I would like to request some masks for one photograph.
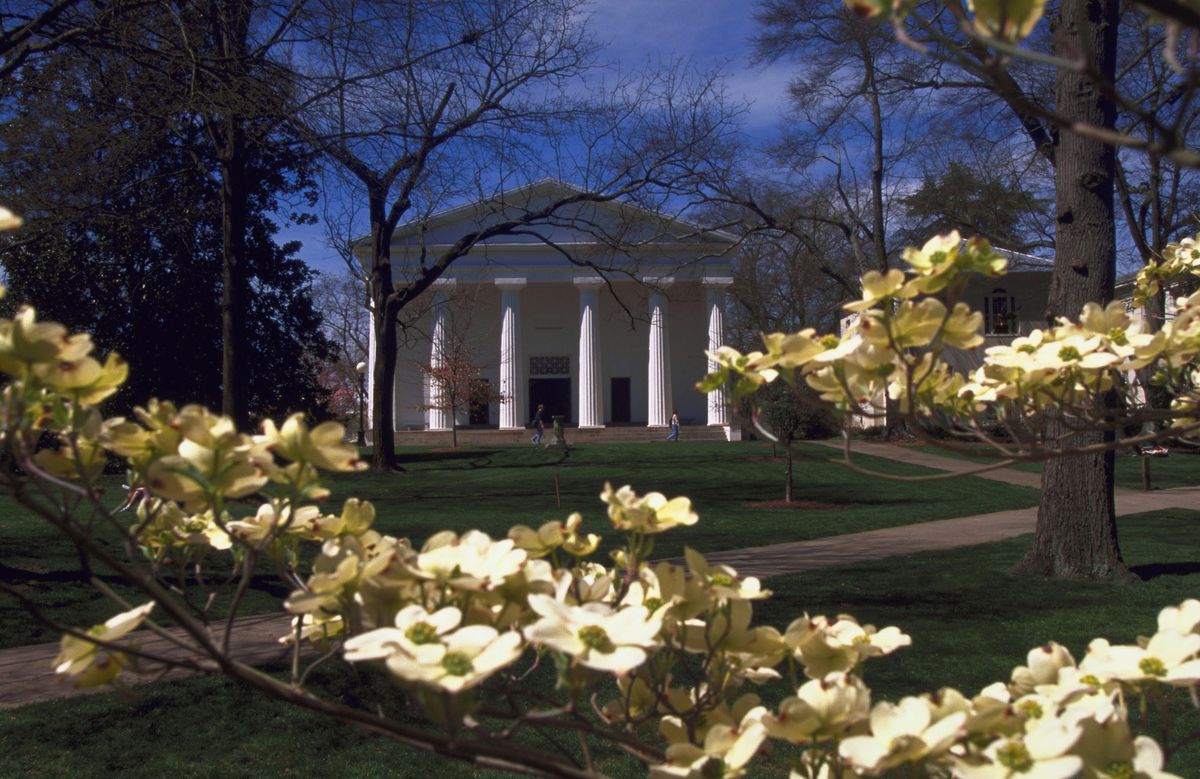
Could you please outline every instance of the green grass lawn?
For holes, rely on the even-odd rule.
[[[782,508],[755,505],[783,498],[784,460],[772,457],[768,444],[693,443],[682,445],[583,445],[567,453],[526,447],[456,450],[404,449],[399,453],[405,472],[345,474],[333,477],[330,511],[339,511],[344,497],[356,496],[373,501],[378,511],[376,527],[382,532],[412,538],[417,545],[442,528],[462,532],[474,527],[502,537],[513,524],[536,525],[581,511],[588,531],[602,534],[608,547],[617,538],[598,496],[605,482],[632,485],[640,494],[651,491],[690,496],[702,520],[686,532],[660,535],[654,554],[662,557],[681,556],[685,542],[703,552],[798,540],[1035,505],[1037,491],[976,478],[958,478],[932,484],[870,481],[827,459],[839,453],[820,446],[799,445],[795,473],[796,507]],[[77,566],[74,551],[49,528],[6,497],[0,498],[0,573],[67,624],[82,626],[101,621],[115,611],[85,584],[69,578]],[[33,621],[14,600],[0,597],[0,648],[57,639],[58,633]],[[252,589],[243,613],[275,608],[288,589],[266,575]],[[870,468],[899,475],[929,473],[924,469],[871,458]],[[113,504],[119,502],[120,481],[109,477]],[[118,591],[137,597],[112,580]]]
[[[1200,451],[1188,450],[1176,450],[1168,456],[1147,458],[1150,466],[1151,486],[1153,490],[1195,485],[1200,484]],[[1121,450],[1116,456],[1116,471],[1115,482],[1118,487],[1137,490],[1143,489],[1142,458]],[[948,451],[933,445],[913,445],[912,448],[925,453],[982,463],[995,462],[995,459]],[[1042,462],[1023,462],[1008,466],[1014,469],[1037,473],[1042,473]]]
[[[1031,647],[1053,639],[1067,645],[1079,660],[1089,639],[1101,635],[1120,643],[1153,632],[1158,609],[1200,593],[1200,512],[1174,510],[1122,519],[1121,540],[1126,560],[1143,581],[1130,584],[1048,581],[1014,577],[1007,572],[1028,547],[1029,537],[944,552],[930,553],[771,579],[774,597],[758,606],[756,621],[782,627],[801,612],[831,614],[847,612],[878,626],[898,625],[913,637],[913,646],[869,664],[866,677],[877,701],[951,685],[971,695],[992,681],[1005,680]],[[260,699],[215,678],[141,687],[132,702],[105,695],[28,706],[0,714],[1,775],[48,777],[126,776],[130,777],[385,776],[499,776],[437,759]],[[1182,776],[1200,776],[1200,761],[1194,748],[1179,753],[1167,767]],[[330,673],[324,680],[328,694],[350,700],[345,675]],[[604,766],[617,776],[641,775],[634,767],[603,752]],[[787,693],[781,683],[763,691],[772,701]],[[1200,718],[1189,711],[1186,729],[1194,731]]]

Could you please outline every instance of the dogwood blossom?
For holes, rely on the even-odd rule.
[[[1150,638],[1146,646],[1112,645],[1105,639],[1096,639],[1089,644],[1088,653],[1080,664],[1080,670],[1084,673],[1091,674],[1102,680],[1115,680],[1127,682],[1168,681],[1186,684],[1200,682],[1200,664],[1184,663],[1200,652],[1200,634],[1181,634],[1170,631],[1160,631]]]
[[[845,736],[868,717],[871,705],[871,693],[859,676],[843,672],[836,672],[819,679],[812,679],[797,689],[795,696],[784,699],[780,704],[778,714],[767,713],[761,719],[770,737],[800,744]]]
[[[345,428],[336,422],[323,422],[310,430],[300,413],[291,415],[278,429],[271,420],[264,421],[261,435],[256,437],[257,442],[289,461],[309,463],[323,470],[336,471],[365,470],[366,464],[360,461],[357,448],[345,442]]]
[[[762,588],[758,579],[754,577],[739,578],[736,570],[729,566],[721,564],[711,566],[702,554],[689,547],[685,547],[685,558],[692,576],[716,603],[722,603],[728,600],[756,600],[769,597],[771,592]]]
[[[587,603],[580,606],[567,605],[548,596],[535,594],[529,597],[529,606],[541,617],[524,631],[528,640],[562,652],[582,665],[597,670],[623,675],[644,663],[650,650],[659,644],[657,637],[662,627],[661,619],[651,616],[646,607],[634,606],[615,610],[601,603]]]
[[[911,638],[894,626],[878,630],[872,625],[861,626],[850,615],[840,615],[831,622],[826,616],[809,617],[807,615],[792,622],[783,635],[783,640],[798,661],[804,665],[806,674],[811,678],[821,678],[832,672],[852,670],[867,658],[889,654],[902,647],[911,645]]]
[[[346,659],[354,661],[383,657],[390,672],[407,681],[440,689],[452,694],[460,693],[478,685],[498,670],[512,663],[520,656],[524,645],[520,635],[514,631],[500,632],[487,625],[472,625],[444,634],[438,633],[439,626],[422,621],[403,631],[387,629],[386,634],[376,630],[348,640],[346,644]],[[408,643],[402,644],[398,636]],[[406,646],[414,649],[410,654]]]
[[[752,712],[737,726],[721,724],[708,728],[701,746],[686,742],[673,743],[666,750],[667,763],[650,766],[651,779],[674,779],[682,777],[688,779],[731,778],[745,775],[746,767],[766,738],[765,728],[756,718],[758,712]]]
[[[607,482],[600,498],[608,505],[608,514],[615,527],[622,530],[631,530],[646,534],[659,533],[680,525],[689,526],[698,522],[698,515],[691,509],[691,501],[685,497],[679,497],[668,500],[662,493],[654,492],[639,497],[628,484],[615,491]]]
[[[79,688],[103,686],[112,682],[126,665],[127,657],[125,653],[101,646],[87,639],[92,638],[107,642],[116,642],[138,627],[149,615],[156,604],[152,601],[112,617],[103,624],[94,626],[85,631],[87,638],[70,635],[64,635],[60,643],[60,650],[53,663],[56,674],[74,677],[74,686]]]
[[[1080,729],[1061,720],[1051,719],[1040,723],[1028,734],[1001,737],[989,744],[975,762],[961,759],[955,761],[955,774],[966,779],[1016,779],[1023,776],[1032,779],[1067,779],[1078,776],[1084,764],[1081,758],[1068,752],[1080,737]]]

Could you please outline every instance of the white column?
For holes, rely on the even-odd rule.
[[[580,297],[579,320],[578,421],[578,427],[604,427],[602,375],[596,318],[598,311],[598,291],[603,279],[596,277],[574,278]]]
[[[444,366],[450,345],[450,328],[447,289],[452,288],[453,283],[437,282],[432,290],[431,311],[431,343],[430,366],[435,369]],[[426,425],[428,430],[450,430],[453,425],[453,410],[445,406],[447,400],[443,383],[430,377],[429,382],[429,408],[426,413]]]
[[[662,290],[674,280],[669,278],[645,278],[645,282],[652,287],[649,299],[649,315],[648,408],[648,427],[664,427],[668,425],[672,411],[672,396],[668,330],[667,325],[667,300]]]
[[[500,392],[503,398],[500,402],[500,429],[523,429],[525,422],[525,388],[522,380],[520,323],[519,318],[519,293],[526,283],[524,278],[496,279],[495,283],[501,291],[501,332],[500,355]]]
[[[706,277],[703,281],[707,291],[708,325],[708,352],[714,352],[724,344],[723,313],[725,302],[725,290],[734,280],[730,277]],[[728,426],[728,409],[726,403],[725,391],[723,387],[710,392],[707,396],[707,424],[711,426]],[[708,362],[708,372],[714,372],[718,365],[710,358]]]

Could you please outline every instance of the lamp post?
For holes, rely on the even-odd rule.
[[[358,362],[355,367],[358,376],[359,404],[358,434],[357,441],[358,446],[365,446],[365,377],[368,367],[367,362]]]

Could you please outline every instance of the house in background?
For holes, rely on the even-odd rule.
[[[1029,335],[1034,329],[1044,329],[1047,325],[1045,314],[1054,260],[1001,249],[996,249],[1010,261],[1006,275],[995,279],[976,275],[971,279],[961,299],[973,309],[982,313],[984,343],[972,350],[948,349],[944,354],[945,361],[958,372],[970,372],[981,366],[987,347],[1009,343],[1017,336]],[[1133,308],[1132,297],[1136,272],[1119,278],[1115,284],[1114,299],[1123,301],[1130,316],[1141,317],[1144,310]],[[879,398],[854,419],[854,424],[860,427],[883,426],[883,399]],[[1175,294],[1166,294],[1164,320],[1169,321],[1176,316]],[[842,334],[857,320],[858,314],[854,313],[842,318],[840,325]],[[1144,393],[1140,385],[1135,391],[1144,401]],[[1129,378],[1130,384],[1136,384],[1136,377],[1132,373]]]
[[[429,441],[429,433],[450,430],[452,423],[496,431],[489,440],[519,441],[538,404],[544,404],[547,428],[553,415],[562,417],[575,439],[631,438],[603,433],[611,428],[641,428],[640,439],[663,436],[675,408],[694,437],[733,437],[722,394],[701,395],[693,386],[710,368],[704,352],[722,345],[726,290],[733,278],[732,235],[710,232],[629,203],[615,202],[579,203],[557,212],[548,222],[481,242],[454,263],[412,309],[420,313],[401,333],[393,400],[398,441]],[[532,211],[581,191],[561,181],[547,179],[398,228],[391,241],[393,272],[398,284],[414,276],[422,261],[435,257],[464,235],[494,220]],[[452,413],[438,401],[440,388],[427,379],[423,366],[444,364],[452,355],[477,367],[497,399]],[[368,358],[372,366],[377,355],[373,331]]]

